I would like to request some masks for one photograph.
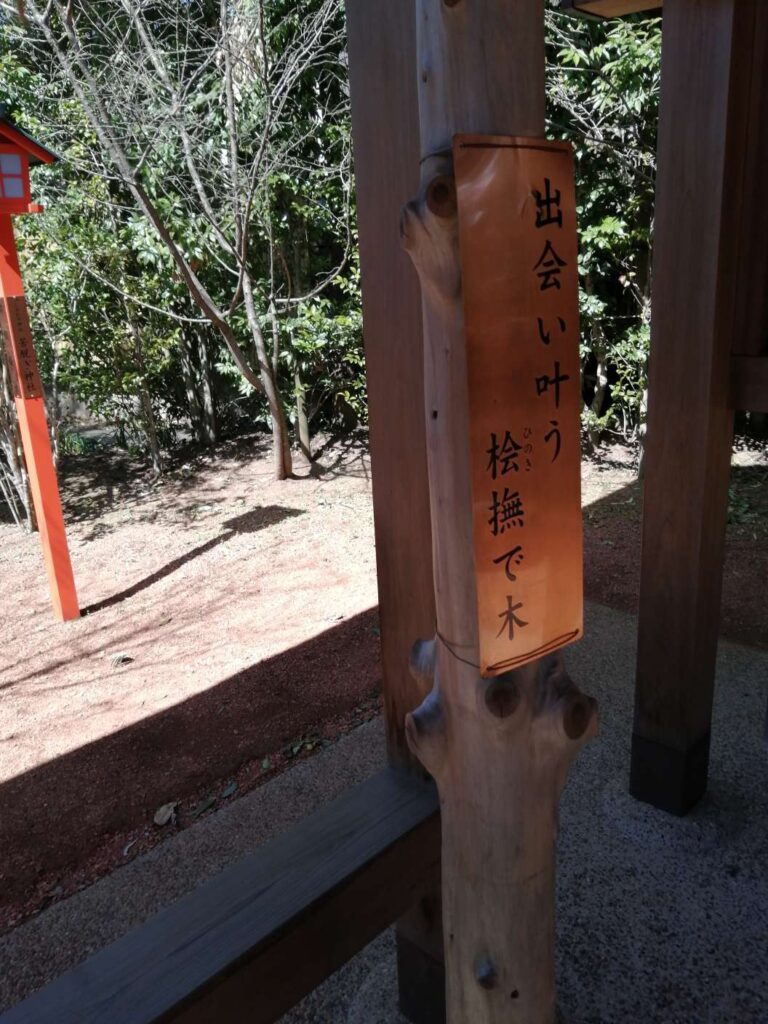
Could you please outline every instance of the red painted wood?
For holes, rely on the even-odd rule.
[[[61,502],[48,431],[42,387],[33,346],[29,332],[22,280],[16,250],[11,217],[0,214],[0,302],[3,324],[14,380],[15,401],[32,496],[37,517],[54,614],[62,621],[78,618],[80,613],[65,531]]]
[[[46,164],[54,163],[57,158],[54,154],[6,121],[1,121],[0,126],[0,137],[7,140],[20,150],[29,154],[34,158]]]

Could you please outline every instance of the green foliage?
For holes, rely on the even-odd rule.
[[[71,456],[84,455],[100,451],[103,446],[95,439],[85,436],[81,433],[65,426],[59,433],[58,444],[58,451],[60,456]]]
[[[348,94],[342,1],[330,8],[322,55],[298,68],[267,137],[264,126],[273,113],[284,58],[324,0],[244,0],[237,6],[234,120],[239,146],[240,177],[234,176],[228,146],[227,99],[220,61],[210,59],[222,9],[211,1],[183,6],[160,0],[146,6],[155,44],[181,99],[175,114],[164,81],[141,63],[138,27],[117,4],[106,4],[111,19],[92,18],[87,58],[103,71],[99,84],[130,158],[139,166],[136,175],[183,255],[217,305],[225,310],[236,341],[255,366],[252,333],[237,273],[220,242],[237,234],[230,193],[264,143],[264,168],[249,196],[246,268],[252,280],[259,327],[270,351],[287,416],[295,422],[300,395],[314,430],[349,430],[366,420],[359,269],[357,255]],[[34,191],[47,208],[45,216],[24,218],[20,235],[33,327],[48,388],[76,394],[97,416],[116,424],[125,443],[149,452],[153,433],[165,447],[191,431],[202,438],[203,403],[224,431],[271,423],[266,402],[242,376],[220,334],[200,316],[166,246],[112,165],[78,95],[41,39],[6,16],[0,20],[0,72],[5,96],[19,122],[62,154],[62,164],[34,171]],[[576,155],[580,254],[583,384],[586,426],[594,439],[613,429],[633,436],[642,422],[647,377],[655,149],[660,57],[660,19],[590,22],[568,17],[551,5],[547,13],[548,131],[572,142]],[[213,209],[202,208],[175,117],[182,118]]]
[[[655,180],[655,145],[660,77],[661,19],[633,18],[608,21],[584,21],[551,11],[547,15],[549,122],[550,133],[572,141],[576,157],[577,211],[580,228],[580,256],[584,423],[593,438],[608,430],[620,430],[627,436],[635,436],[642,420],[646,387],[650,312],[653,207]],[[598,387],[599,373],[607,373],[608,389]]]
[[[139,25],[117,5],[104,5],[88,25],[86,61],[98,74],[98,97],[110,115],[110,128],[137,169],[135,176],[173,240],[216,304],[225,311],[236,340],[253,366],[258,361],[237,268],[228,261],[226,242],[237,237],[233,182],[242,188],[239,216],[247,222],[247,269],[257,308],[258,326],[273,347],[274,377],[292,418],[297,387],[306,398],[315,429],[335,429],[361,423],[365,415],[359,281],[353,255],[349,110],[344,61],[343,6],[333,0],[307,0],[301,10],[280,0],[247,0],[227,12],[228,28],[223,31],[219,4],[178,5],[162,0],[144,8],[157,61],[147,61]],[[114,155],[92,124],[71,77],[63,74],[44,35],[5,19],[0,20],[0,68],[14,116],[63,155],[60,166],[35,172],[36,195],[48,206],[45,218],[25,218],[20,245],[45,383],[76,394],[94,414],[117,425],[126,442],[149,449],[152,433],[168,443],[199,420],[206,380],[221,424],[226,430],[271,421],[265,400],[240,375],[225,344],[195,306],[164,241],[137,204],[125,177],[115,173]],[[319,17],[322,47],[289,67],[311,14]],[[226,38],[234,66],[231,108],[219,50]],[[202,202],[187,151],[201,176],[208,206]],[[182,104],[169,105],[169,88],[177,89]],[[236,172],[230,146],[237,139]],[[211,371],[200,360],[205,347]]]

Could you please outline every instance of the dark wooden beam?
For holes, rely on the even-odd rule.
[[[446,986],[443,944],[442,912],[440,878],[438,874],[434,886],[407,915],[398,921],[397,932],[398,997],[400,1010],[403,1016],[414,1024],[446,1024]]]
[[[419,704],[423,696],[407,667],[413,641],[433,635],[435,616],[432,567],[432,551],[423,398],[424,393],[421,300],[416,274],[401,245],[399,234],[400,211],[419,185],[419,140],[414,0],[346,0],[357,204],[360,241],[364,324],[383,669],[383,691],[390,760],[421,773],[408,750],[404,730],[405,714]],[[398,925],[398,985],[402,1012],[414,1024],[443,1024],[445,1012],[439,872],[435,875],[433,890]]]
[[[744,244],[754,230],[754,197],[745,189],[744,171],[750,150],[751,96],[766,84],[758,27],[766,12],[763,0],[666,0],[663,32],[661,102],[655,229],[654,277],[636,697],[630,787],[634,796],[679,815],[689,811],[706,789],[733,425],[730,380],[742,275],[750,270],[743,262]]]
[[[433,883],[439,860],[440,837],[436,794],[432,784],[389,769],[359,786],[182,899],[0,1017],[2,1024],[217,1024],[271,1024],[423,896]]]
[[[663,6],[663,0],[561,0],[560,8],[578,14],[585,14],[598,18],[613,18],[620,17],[635,13],[653,11],[660,13]]]
[[[768,46],[768,17],[765,3],[759,3],[755,12],[751,38],[742,42],[744,59],[751,62],[753,82],[749,92],[747,115],[747,142],[738,178],[743,192],[739,255],[740,269],[736,289],[736,309],[732,353],[739,355],[768,355],[768,245],[768,203],[765,198],[765,175],[768,164]],[[740,400],[737,409],[753,412],[764,411],[745,407]],[[758,375],[762,372],[756,364],[753,369]],[[740,375],[741,369],[735,368],[736,375]]]
[[[423,695],[408,670],[408,659],[414,640],[433,636],[435,619],[423,396],[423,359],[420,292],[415,272],[399,241],[400,210],[419,184],[419,138],[416,81],[415,16],[413,0],[347,0],[347,17],[353,135],[360,250],[374,513],[384,684],[384,698],[390,755],[395,763],[414,764],[404,736],[404,715],[418,705]]]
[[[768,413],[768,356],[733,355],[731,359],[731,404],[733,409],[755,413]]]

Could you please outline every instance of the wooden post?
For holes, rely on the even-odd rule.
[[[404,735],[404,716],[424,697],[407,669],[414,628],[429,631],[434,623],[431,545],[423,400],[423,370],[420,297],[417,278],[400,242],[398,227],[401,207],[418,185],[418,117],[413,65],[415,58],[413,0],[348,0],[347,12],[354,150],[358,205],[368,403],[385,704],[390,755],[395,764],[412,763]]]
[[[763,105],[766,82],[766,12],[762,0],[665,0],[664,14],[649,395],[636,698],[630,788],[633,796],[676,814],[686,814],[706,790],[733,426],[729,387],[731,354],[747,336],[745,324],[763,302],[766,261],[764,240],[766,212],[760,175],[756,175],[749,148],[759,139],[759,128],[750,142],[750,107]],[[759,248],[758,264],[745,262]],[[752,193],[743,189],[751,171]]]
[[[428,635],[434,627],[431,536],[423,402],[423,359],[421,305],[417,276],[401,245],[398,228],[401,207],[418,186],[419,134],[415,63],[415,24],[413,0],[346,0],[358,219],[360,241],[365,345],[382,654],[384,708],[390,762],[405,771],[424,773],[408,749],[404,728],[405,714],[420,703],[430,686],[411,677],[407,663],[414,635]],[[436,875],[434,891],[397,924],[399,1002],[403,1014],[415,1024],[442,1024],[445,1014],[439,879]]]
[[[768,232],[768,204],[765,200],[765,171],[768,166],[768,7],[765,3],[753,5],[753,21],[750,34],[751,56],[747,130],[743,168],[743,201],[741,207],[739,228],[740,240],[738,255],[740,271],[737,276],[736,295],[736,317],[733,334],[733,353],[742,356],[764,358],[768,353],[768,289],[759,283],[768,281],[768,247],[765,243]],[[746,411],[766,411],[760,409]]]
[[[472,525],[466,364],[455,195],[452,189],[451,139],[455,131],[540,136],[544,134],[544,12],[541,0],[515,4],[502,0],[417,0],[418,71],[422,180],[420,196],[405,208],[402,224],[403,240],[418,270],[422,284],[425,344],[425,403],[438,641],[424,641],[413,647],[413,676],[435,681],[430,697],[405,722],[410,745],[438,783],[442,810],[443,907],[449,1024],[552,1024],[555,1018],[554,953],[554,848],[558,800],[571,757],[596,728],[594,706],[569,680],[557,654],[491,680],[480,678]]]
[[[43,392],[29,326],[26,305],[10,215],[0,213],[0,304],[2,315],[2,331],[7,346],[14,378],[15,402],[32,495],[49,582],[52,605],[57,618],[64,621],[79,618],[79,609],[67,543],[60,499],[47,425]]]

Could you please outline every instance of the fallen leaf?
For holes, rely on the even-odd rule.
[[[225,788],[222,794],[222,798],[226,799],[234,795],[237,790],[238,786],[236,781],[231,781]]]
[[[269,771],[272,766],[271,761],[269,757],[265,757],[261,764],[261,772],[265,772]]]
[[[176,810],[178,806],[178,802],[170,802],[163,805],[156,811],[153,819],[155,824],[162,827],[169,823],[174,823],[176,816]]]
[[[127,856],[132,847],[136,844],[138,840],[134,839],[125,845],[122,852],[123,856]]]
[[[216,801],[216,796],[212,794],[207,797],[190,812],[193,818],[197,818],[215,805]]]

